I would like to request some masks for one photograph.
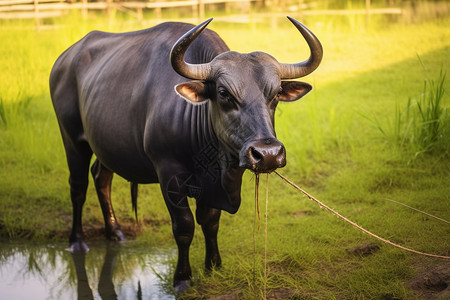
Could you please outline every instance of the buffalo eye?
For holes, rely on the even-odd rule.
[[[235,104],[234,98],[233,97],[227,90],[223,89],[219,89],[218,94],[221,100],[225,101],[230,104]]]
[[[283,91],[282,87],[280,87],[276,95],[275,96],[270,102],[276,105],[277,102],[278,104],[279,97],[282,95]]]

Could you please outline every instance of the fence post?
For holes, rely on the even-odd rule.
[[[82,0],[82,16],[83,18],[87,18],[87,11],[88,13],[87,4],[87,0]]]
[[[34,0],[34,12],[36,28],[38,30],[40,29],[40,25],[39,12],[39,4],[38,0]]]
[[[198,4],[193,4],[195,5],[192,5],[193,18],[199,20],[200,20],[198,10],[199,9]]]
[[[205,16],[205,6],[202,0],[198,0],[199,12],[199,16],[200,20],[203,20]]]
[[[112,0],[106,0],[107,9],[108,25],[111,28],[112,25],[115,17],[115,13],[114,9],[112,5]]]
[[[366,7],[366,26],[369,26],[370,20],[370,12],[371,4],[371,0],[367,0],[365,1]]]
[[[162,18],[162,10],[161,6],[158,6],[154,8],[156,16],[157,21],[158,20],[161,20]],[[147,1],[151,2],[150,0]]]
[[[137,10],[137,15],[138,21],[142,21],[143,19],[143,11],[142,7],[138,7]]]

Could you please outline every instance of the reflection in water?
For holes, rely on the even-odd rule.
[[[130,242],[121,247],[116,245],[110,246],[103,244],[97,246],[90,244],[90,251],[85,254],[72,254],[64,250],[64,245],[35,245],[12,243],[0,243],[0,299],[126,299],[174,299],[171,288],[171,279],[165,280],[171,273],[169,260],[173,258],[174,254],[172,248],[164,252],[158,252],[134,245]]]

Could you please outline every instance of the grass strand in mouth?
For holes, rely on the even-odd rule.
[[[266,173],[266,180],[265,203],[264,238],[264,258],[263,265],[264,263],[263,285],[262,298],[267,300],[267,281],[268,277],[267,260],[268,238],[268,212],[269,190],[269,173]],[[253,235],[253,246],[254,264],[253,281],[256,286],[256,240],[255,236],[256,232],[256,218],[258,218],[258,232],[260,231],[261,223],[260,213],[259,208],[259,186],[260,178],[259,173],[255,173],[255,207]]]
[[[253,275],[252,282],[254,286],[254,290],[256,287],[256,235],[256,218],[258,217],[259,222],[258,227],[258,232],[259,230],[260,225],[259,208],[259,173],[255,173],[255,204],[254,213],[253,232],[252,236],[253,248]]]
[[[260,231],[261,223],[260,215],[259,202],[259,173],[255,173],[255,211],[255,219],[257,213],[258,221],[258,232]]]

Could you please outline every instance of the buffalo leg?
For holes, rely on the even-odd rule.
[[[177,293],[187,290],[191,285],[191,276],[192,274],[189,259],[189,249],[193,238],[194,230],[194,219],[191,211],[188,207],[183,209],[175,208],[169,204],[169,209],[172,220],[172,226],[173,234],[175,238],[178,250],[178,259],[176,269],[174,275],[174,288]]]
[[[86,194],[88,183],[89,164],[92,153],[90,147],[86,144],[81,144],[76,151],[69,149],[66,150],[70,174],[69,178],[71,199],[73,208],[73,219],[72,230],[69,241],[70,241],[70,247],[69,249],[72,253],[77,252],[86,252],[89,250],[84,241],[84,235],[82,227],[82,209],[86,199]]]
[[[100,163],[101,162],[97,159],[92,166],[91,170],[96,190],[104,218],[106,235],[108,239],[120,241],[125,241],[125,238],[122,232],[115,216],[111,201],[111,185],[113,177],[113,172]]]
[[[205,260],[205,266],[207,271],[210,271],[214,267],[221,267],[221,260],[218,247],[217,238],[219,223],[221,212],[220,210],[208,207],[202,206],[198,206],[196,212],[196,216],[198,224],[202,225],[202,229],[205,239],[205,247],[206,251]]]
[[[178,293],[185,291],[191,286],[191,269],[189,261],[189,248],[192,241],[195,227],[193,215],[191,211],[187,200],[188,190],[188,186],[187,182],[190,177],[182,175],[180,176],[173,176],[167,181],[163,179],[161,181],[161,187],[164,198],[172,220],[172,229],[178,250],[178,259],[176,269],[174,275],[174,284],[175,292]]]

